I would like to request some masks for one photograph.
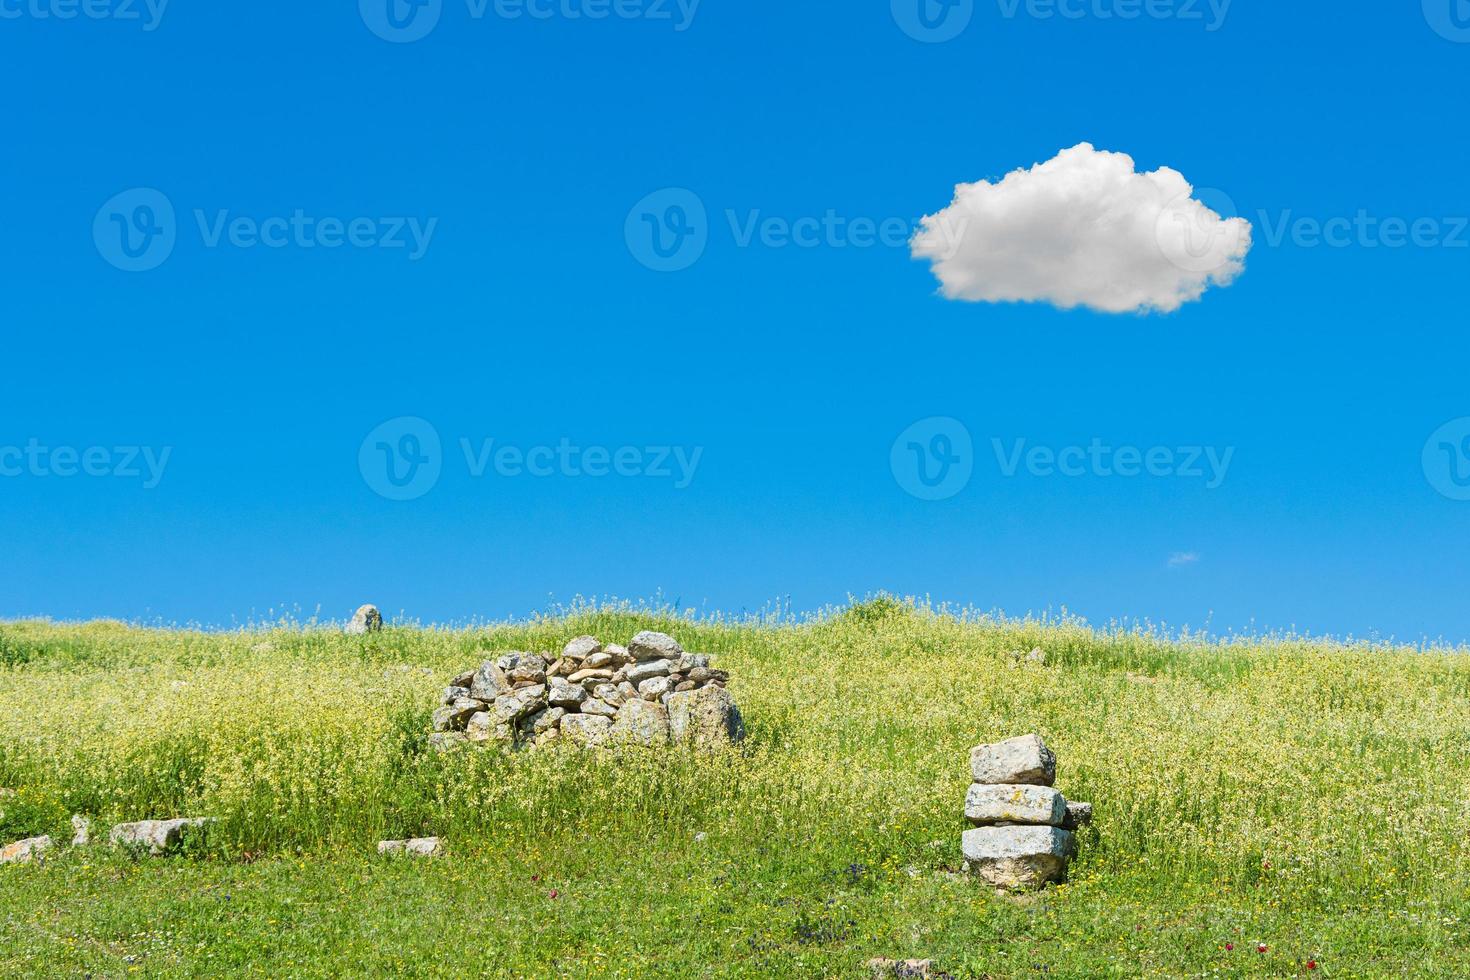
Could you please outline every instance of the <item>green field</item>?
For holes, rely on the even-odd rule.
[[[136,859],[101,846],[59,851],[42,865],[0,866],[0,974],[7,976],[860,977],[869,957],[923,958],[957,978],[1200,976],[1447,977],[1470,976],[1470,661],[1463,652],[1336,644],[1291,638],[1221,641],[947,614],[882,599],[797,623],[728,622],[633,608],[586,610],[524,624],[452,630],[393,627],[361,639],[304,628],[211,633],[90,625],[0,624],[0,789],[0,844],[46,831],[69,841],[71,813],[89,814],[101,832],[118,820],[210,815],[217,821],[203,843],[176,857]],[[643,627],[667,631],[728,670],[749,736],[732,752],[425,752],[430,713],[449,678],[495,651],[556,649],[578,633],[622,643]],[[1067,884],[1027,897],[1000,896],[958,872],[969,746],[1035,730],[1059,756],[1057,788],[1097,807]],[[377,857],[378,839],[443,835],[450,853],[429,861]],[[1039,646],[1046,663],[1014,658]]]

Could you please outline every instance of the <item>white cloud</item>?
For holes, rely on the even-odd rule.
[[[1174,568],[1183,567],[1196,564],[1201,560],[1201,556],[1196,552],[1177,552],[1170,556],[1168,562],[1169,568]]]
[[[925,218],[910,244],[914,258],[929,260],[947,298],[986,302],[1041,301],[1066,309],[1082,306],[1109,313],[1172,312],[1186,302],[1198,300],[1210,285],[1227,286],[1244,270],[1244,259],[1251,246],[1251,223],[1239,217],[1224,218],[1192,197],[1193,188],[1179,172],[1166,167],[1147,173],[1136,173],[1133,159],[1125,154],[1097,150],[1084,142],[1031,169],[1014,171],[1000,180],[958,185],[950,206]]]

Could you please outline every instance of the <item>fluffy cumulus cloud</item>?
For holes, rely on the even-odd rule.
[[[1128,154],[1100,151],[1085,142],[1027,170],[1017,170],[998,180],[959,185],[950,206],[924,218],[910,245],[915,258],[929,260],[946,298],[985,302],[1038,301],[1066,309],[1082,306],[1109,313],[1171,312],[1201,296],[1210,285],[1227,286],[1244,270],[1244,259],[1251,246],[1251,224],[1240,217],[1223,217],[1192,196],[1194,190],[1181,173],[1167,167],[1140,174]]]

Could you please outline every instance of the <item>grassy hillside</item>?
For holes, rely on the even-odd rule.
[[[1100,634],[1073,624],[966,622],[881,600],[798,626],[692,621],[639,610],[590,611],[531,624],[458,631],[395,628],[361,639],[313,629],[213,634],[92,625],[0,624],[0,785],[21,795],[0,802],[0,843],[45,831],[69,840],[69,814],[88,813],[102,829],[118,820],[205,814],[219,820],[203,848],[176,858],[137,861],[97,848],[62,853],[42,866],[0,867],[0,961],[11,976],[181,976],[861,976],[868,957],[927,958],[956,977],[1245,976],[1470,976],[1470,662],[1461,654],[1283,640],[1175,644],[1141,633]],[[424,752],[430,713],[449,677],[497,650],[553,650],[581,632],[624,643],[639,628],[663,629],[728,670],[750,734],[742,749],[723,755]],[[1058,789],[1097,807],[1068,884],[1025,899],[1001,897],[957,873],[969,746],[1030,731],[1042,733],[1059,757]],[[451,855],[428,862],[377,858],[377,840],[431,834],[448,838]],[[1044,665],[1012,658],[1039,645]]]

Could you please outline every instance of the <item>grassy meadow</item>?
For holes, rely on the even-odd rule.
[[[1470,975],[1470,660],[1461,652],[1284,639],[1209,641],[1061,622],[1001,621],[879,600],[799,622],[724,621],[635,608],[584,609],[524,624],[464,629],[391,628],[362,638],[302,628],[211,633],[96,624],[0,623],[0,789],[0,844],[43,832],[69,841],[71,813],[89,814],[97,837],[118,820],[208,815],[217,821],[204,841],[177,857],[138,860],[105,847],[57,850],[41,865],[0,867],[0,972],[7,976],[862,977],[869,957],[924,958],[955,978],[1232,977],[1453,977]],[[749,736],[727,753],[425,751],[430,714],[450,677],[500,650],[554,650],[583,632],[621,643],[643,628],[662,629],[727,669]],[[1067,883],[1024,898],[1001,896],[958,872],[969,746],[1035,730],[1058,754],[1058,789],[1097,808]],[[447,838],[448,856],[428,861],[379,858],[377,840],[428,835]],[[1039,646],[1045,664],[1014,657]]]

